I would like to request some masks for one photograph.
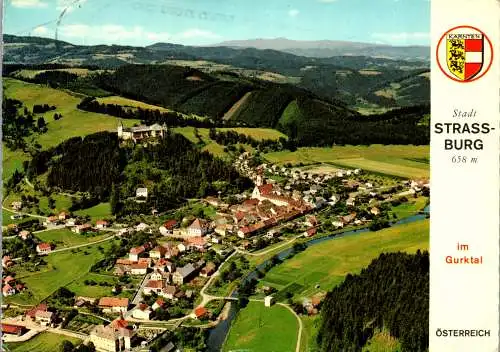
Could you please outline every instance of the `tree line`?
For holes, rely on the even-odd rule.
[[[382,254],[367,267],[363,269],[359,275],[348,274],[344,282],[328,293],[322,306],[321,323],[317,337],[318,345],[321,351],[360,351],[377,331],[387,330],[390,334],[400,342],[402,350],[420,352],[428,351],[429,280],[429,252],[417,250],[416,254],[398,253]]]
[[[294,140],[281,137],[277,140],[269,139],[264,139],[258,140],[250,136],[243,133],[239,133],[233,130],[223,131],[218,131],[214,128],[209,129],[209,137],[216,142],[221,145],[227,146],[234,145],[239,143],[244,144],[250,144],[254,148],[261,150],[278,151],[286,149],[294,152],[297,148]]]

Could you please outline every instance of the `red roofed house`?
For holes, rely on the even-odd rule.
[[[130,249],[129,255],[129,259],[133,261],[138,261],[140,255],[144,253],[145,251],[144,245],[139,247],[137,247]]]
[[[9,324],[3,324],[2,322],[1,327],[2,334],[10,334],[20,336],[23,334],[26,329],[24,326],[13,325]]]
[[[109,225],[109,223],[105,220],[100,220],[96,221],[96,228],[101,229],[107,228]]]
[[[131,275],[143,275],[147,274],[148,264],[146,263],[135,263],[137,264],[132,264],[130,267],[131,271]]]
[[[48,243],[41,243],[37,245],[36,249],[37,253],[41,255],[45,255],[50,253],[52,249],[50,244]]]
[[[177,226],[177,221],[175,220],[167,220],[159,229],[161,234],[165,236],[166,235],[171,234],[173,233],[173,229]]]
[[[4,297],[10,296],[16,293],[14,288],[11,285],[7,284],[5,285],[4,285],[2,289],[2,293]]]
[[[48,217],[46,222],[49,224],[57,223],[59,219],[59,217],[57,216],[50,216]]]
[[[165,302],[164,300],[159,298],[155,302],[152,306],[153,311],[155,311],[159,308],[163,308],[165,306]]]
[[[199,307],[195,309],[194,313],[197,319],[201,319],[207,316],[208,315],[208,311],[203,307]]]
[[[2,266],[3,268],[7,268],[13,265],[14,264],[11,259],[10,256],[3,256],[2,261]]]
[[[149,280],[143,290],[143,293],[148,295],[152,293],[153,292],[157,294],[160,294],[163,290],[165,286],[165,282],[162,280]]]
[[[26,317],[29,318],[34,321],[35,319],[36,313],[39,311],[48,311],[48,307],[46,304],[42,303],[35,307],[25,313]]]
[[[201,237],[191,237],[186,239],[186,247],[190,249],[203,250],[207,245],[207,241],[205,238]]]
[[[210,262],[206,264],[206,265],[200,272],[200,276],[205,277],[211,276],[216,270],[216,266],[215,263],[211,262]]]
[[[126,312],[128,308],[129,302],[128,298],[105,297],[102,297],[99,301],[98,305],[103,311],[104,312]]]
[[[307,215],[305,224],[308,226],[313,227],[317,225],[318,225],[318,221],[316,217],[312,215],[313,216],[308,216]]]
[[[151,308],[146,304],[142,303],[141,303],[136,306],[132,312],[132,317],[137,319],[148,320],[151,318],[152,312]]]
[[[317,231],[316,228],[310,228],[303,233],[304,237],[311,237],[315,235]]]
[[[76,226],[72,228],[72,231],[76,233],[83,233],[92,229],[92,225],[87,223],[86,224],[76,225]]]

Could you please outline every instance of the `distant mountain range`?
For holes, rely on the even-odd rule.
[[[236,40],[228,41],[212,45],[219,47],[221,46],[235,48],[249,48],[278,50],[296,55],[320,58],[325,58],[335,56],[365,56],[395,59],[426,60],[430,59],[430,46],[395,46],[379,44],[344,41],[334,41],[330,40],[310,41],[291,40],[281,37],[282,38],[266,39]]]

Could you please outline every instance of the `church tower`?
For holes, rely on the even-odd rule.
[[[121,118],[119,121],[117,130],[118,134],[118,138],[121,139],[123,136],[123,131],[124,127]]]

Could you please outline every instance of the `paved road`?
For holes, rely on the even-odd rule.
[[[151,274],[146,274],[142,281],[140,286],[134,297],[133,301],[132,299],[132,304],[136,305],[140,303],[142,299],[142,292],[145,286],[149,280]],[[130,312],[132,311],[128,311],[127,314]]]

